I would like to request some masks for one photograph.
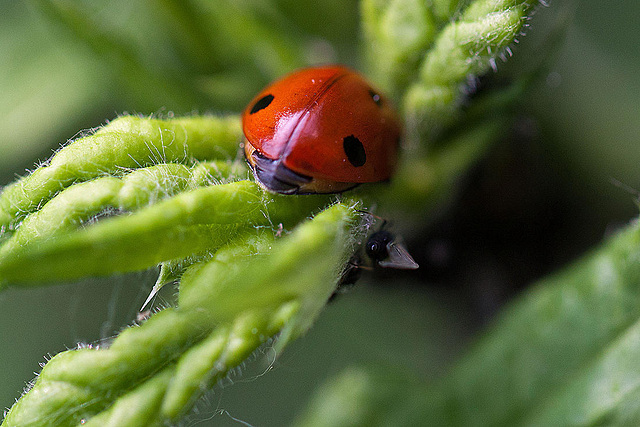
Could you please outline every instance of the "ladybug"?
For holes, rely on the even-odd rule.
[[[362,183],[389,180],[395,168],[401,132],[400,123],[390,102],[358,73],[343,66],[335,65],[303,69],[288,75],[267,87],[250,102],[242,115],[243,129],[246,139],[244,146],[246,158],[258,183],[269,191],[285,194],[333,193],[345,191]]]

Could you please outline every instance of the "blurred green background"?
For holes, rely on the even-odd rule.
[[[213,418],[219,424],[236,425],[231,416],[256,425],[280,425],[291,420],[321,381],[351,364],[400,362],[428,380],[441,374],[499,308],[528,283],[580,255],[637,214],[634,195],[612,183],[612,178],[640,190],[640,81],[636,76],[640,63],[640,51],[633,35],[640,6],[636,1],[617,2],[617,7],[593,0],[584,0],[559,12],[555,6],[539,9],[507,66],[513,76],[526,67],[526,55],[550,55],[549,69],[523,99],[519,121],[483,162],[461,180],[460,191],[435,219],[425,212],[425,227],[406,243],[423,267],[416,273],[383,272],[362,278],[355,290],[330,305],[307,336],[292,345],[275,363],[269,347],[207,396],[187,423]],[[265,83],[282,74],[309,63],[340,62],[362,69],[357,1],[331,0],[310,3],[291,0],[232,2],[204,2],[201,23],[181,23],[171,1],[56,2],[61,9],[52,9],[49,2],[18,2],[3,0],[0,8],[0,185],[49,158],[51,152],[80,131],[97,126],[125,112],[166,116],[202,112],[238,112]],[[155,271],[44,288],[10,289],[0,294],[0,405],[10,407],[47,356],[86,342],[108,338],[133,321],[154,280]],[[537,34],[548,34],[550,23],[568,21],[554,38],[559,44],[545,44]],[[60,22],[59,10],[67,10],[66,23]],[[170,300],[172,290],[166,288],[164,296]]]

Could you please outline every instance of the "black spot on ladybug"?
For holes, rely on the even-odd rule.
[[[374,102],[379,106],[383,105],[382,104],[382,100],[381,96],[374,91],[370,89],[369,90],[369,94]]]
[[[364,165],[366,161],[366,155],[364,147],[360,140],[353,135],[349,135],[343,139],[343,148],[346,155],[350,163],[355,167],[359,167]]]
[[[250,114],[253,114],[269,106],[272,101],[273,101],[274,97],[273,95],[269,94],[268,94],[259,99],[253,106],[250,111]]]

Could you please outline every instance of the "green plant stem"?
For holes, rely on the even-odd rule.
[[[432,5],[433,13],[440,23],[444,23],[452,19],[458,18],[457,16],[471,0],[433,0]]]
[[[15,283],[35,283],[138,270],[149,268],[160,262],[212,250],[232,240],[243,230],[250,229],[258,225],[267,226],[280,223],[287,227],[291,227],[306,216],[308,212],[322,208],[329,202],[330,197],[321,196],[292,200],[284,196],[267,195],[255,182],[239,181],[233,183],[209,186],[185,192],[138,211],[133,215],[108,218],[82,229],[57,235],[53,238],[41,240],[23,240],[26,231],[15,236],[20,244],[6,241],[7,249],[0,252],[0,281]],[[25,221],[27,226],[35,225],[38,221],[48,223],[55,220],[48,211],[36,213],[33,221]]]
[[[409,231],[424,226],[424,222],[428,221],[430,212],[434,212],[454,195],[459,179],[471,167],[484,157],[490,148],[502,134],[511,121],[511,116],[499,116],[499,117],[474,124],[456,133],[446,140],[441,147],[436,148],[423,155],[406,156],[400,169],[390,184],[383,185],[367,190],[363,190],[362,195],[365,205],[370,205],[375,200],[379,208],[378,213],[386,217],[394,218],[399,231]]]
[[[201,160],[218,159],[230,159],[236,156],[241,135],[239,119],[235,117],[189,117],[165,120],[150,119],[125,115],[113,121],[92,135],[81,138],[59,150],[47,164],[38,168],[31,174],[6,187],[0,195],[0,229],[8,229],[26,214],[36,209],[60,191],[73,183],[85,181],[107,174],[120,174],[131,169],[169,162],[193,162],[196,158]]]
[[[432,48],[426,53],[420,69],[418,81],[410,86],[403,99],[403,108],[410,124],[428,133],[451,123],[457,115],[457,103],[461,94],[461,88],[466,82],[469,76],[483,73],[496,65],[496,59],[506,47],[512,44],[521,33],[531,10],[539,2],[535,0],[476,0],[471,2],[458,19],[447,24],[438,35]]]
[[[433,15],[426,2],[417,0],[394,0],[390,1],[370,0],[363,0],[361,4],[363,31],[367,44],[366,52],[370,66],[370,73],[373,79],[382,89],[396,99],[414,76],[423,53],[433,41],[436,33],[436,27]]]
[[[114,210],[119,213],[134,212],[144,207],[150,206],[178,193],[204,186],[208,186],[247,175],[246,167],[219,161],[199,163],[191,169],[181,164],[162,164],[136,170],[122,177],[103,177],[70,186],[48,202],[39,210],[27,216],[16,231],[0,248],[0,258],[29,245],[35,245],[61,234],[71,232],[94,221],[95,216]]]
[[[188,411],[194,401],[218,379],[240,363],[263,342],[280,332],[279,350],[291,339],[303,334],[319,313],[333,291],[336,281],[350,254],[358,233],[355,209],[341,204],[336,204],[296,228],[293,233],[276,241],[272,233],[258,230],[221,250],[207,263],[194,266],[183,281],[179,306],[157,313],[142,325],[125,330],[106,348],[88,348],[66,351],[55,356],[43,369],[34,386],[10,410],[2,425],[39,425],[65,426],[88,422],[98,425],[134,425],[137,421],[149,424],[170,422]],[[252,273],[277,269],[282,272],[282,279]],[[228,269],[226,275],[210,275],[221,265]],[[227,295],[222,301],[211,300],[211,295]],[[252,248],[258,252],[247,254],[247,248]]]

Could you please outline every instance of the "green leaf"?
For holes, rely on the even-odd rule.
[[[416,384],[414,380],[403,380],[407,389],[398,391],[403,398],[390,398],[393,405],[385,406],[376,399],[386,399],[381,390],[399,390],[398,378],[387,376],[371,368],[348,371],[327,385],[323,396],[320,392],[298,425],[368,425],[371,419],[380,424],[402,425],[482,426],[491,425],[637,425],[640,421],[638,401],[640,378],[640,297],[640,225],[636,222],[580,261],[541,281],[504,311],[474,347],[441,379],[433,384]],[[357,407],[356,417],[347,417],[348,410],[353,410],[351,402]],[[347,388],[346,381],[354,376],[358,380]]]
[[[370,367],[352,367],[347,369],[321,386],[305,411],[296,418],[293,425],[300,427],[335,427],[384,425],[393,426],[411,425],[406,421],[410,415],[403,412],[402,407],[408,402],[415,402],[418,398],[418,386],[416,377],[391,366],[374,366]],[[414,425],[425,425],[419,422]]]
[[[526,422],[529,417],[544,417],[548,403],[552,405],[564,389],[576,386],[583,376],[597,376],[590,373],[610,351],[615,353],[620,340],[624,346],[624,335],[632,332],[640,314],[640,301],[637,297],[640,283],[640,228],[635,224],[607,242],[594,253],[560,272],[541,281],[527,294],[501,314],[495,327],[490,329],[482,340],[452,371],[425,403],[431,408],[427,416],[431,419],[464,425],[475,424],[481,419],[496,424]],[[578,402],[567,400],[562,405],[565,411],[579,411]],[[633,369],[627,373],[631,378],[638,375],[640,371]],[[597,419],[591,419],[586,424],[594,423]]]

